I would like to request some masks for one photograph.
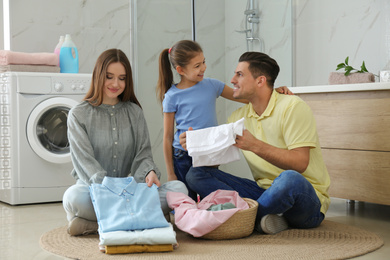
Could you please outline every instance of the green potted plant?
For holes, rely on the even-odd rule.
[[[351,72],[364,73],[366,72],[369,73],[365,66],[365,62],[363,61],[362,65],[360,70],[354,68],[348,64],[349,58],[349,56],[347,56],[344,63],[342,63],[338,64],[336,70],[344,69],[345,71],[344,75],[346,76],[350,75]]]
[[[337,65],[336,71],[343,69],[344,69],[345,72],[331,72],[329,78],[329,84],[333,85],[334,84],[345,84],[364,83],[368,83],[375,82],[375,75],[374,74],[369,72],[366,67],[364,62],[363,60],[361,67],[360,65],[360,70],[355,68],[350,65],[349,64],[349,56],[347,56],[344,62]]]

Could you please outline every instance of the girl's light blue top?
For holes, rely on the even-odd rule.
[[[205,78],[192,87],[185,89],[178,89],[175,84],[168,90],[163,101],[163,112],[167,113],[171,112],[175,113],[176,128],[177,130],[174,137],[173,147],[184,150],[179,141],[180,134],[188,130],[189,127],[193,127],[194,130],[210,127],[217,126],[218,124],[216,112],[216,99],[221,95],[225,85],[224,83],[218,80],[209,78]]]

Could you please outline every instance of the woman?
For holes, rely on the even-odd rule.
[[[159,188],[160,201],[164,214],[168,214],[170,210],[167,204],[165,195],[167,191],[176,191],[187,193],[185,185],[179,181],[172,181],[160,186],[160,173],[153,161],[148,131],[141,107],[134,93],[131,66],[126,56],[121,50],[111,49],[102,53],[98,58],[93,72],[91,86],[83,101],[69,112],[68,121],[68,136],[72,160],[74,167],[72,174],[77,182],[66,191],[63,198],[63,204],[69,222],[68,231],[70,235],[77,235],[93,233],[97,231],[97,220],[90,197],[89,188],[90,183],[102,183],[104,176],[115,177],[124,177],[133,176],[137,183],[146,182],[150,188],[155,183]]]

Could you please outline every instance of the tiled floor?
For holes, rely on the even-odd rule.
[[[0,202],[0,259],[5,260],[39,260],[43,259],[52,260],[64,259],[66,258],[56,256],[41,249],[39,245],[39,238],[45,232],[58,227],[66,225],[65,213],[60,203],[41,204],[33,205],[10,206]],[[355,259],[388,259],[390,252],[390,206],[386,206],[366,203],[357,203],[351,204],[344,200],[338,199],[332,199],[332,203],[327,215],[327,219],[342,223],[360,227],[376,233],[384,239],[385,245],[381,248],[368,254]]]

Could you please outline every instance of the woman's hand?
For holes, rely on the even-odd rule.
[[[145,179],[146,184],[147,182],[148,187],[150,187],[154,184],[156,184],[159,188],[161,184],[155,172],[155,171],[151,170],[153,171],[150,171],[147,175]]]

